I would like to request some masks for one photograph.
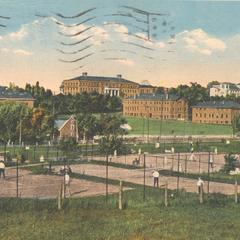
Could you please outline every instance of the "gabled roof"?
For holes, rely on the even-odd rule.
[[[239,109],[240,111],[240,104],[232,101],[209,101],[205,102],[202,102],[197,104],[197,105],[191,107],[194,108],[216,108],[223,109],[221,108],[226,109]]]
[[[0,98],[5,99],[24,99],[33,100],[33,97],[28,93],[24,91],[23,92],[21,91],[14,90],[4,86],[0,86]]]
[[[74,116],[70,116],[67,120],[56,120],[54,126],[55,124],[55,127],[59,130],[57,131],[61,131],[61,130],[71,119],[75,119]]]
[[[88,81],[107,81],[112,82],[127,83],[138,84],[138,83],[125,79],[121,77],[110,77],[96,76],[83,75],[70,79],[69,79],[65,81],[71,80]]]
[[[130,99],[147,100],[158,100],[175,101],[180,99],[180,97],[176,95],[172,94],[141,94],[134,97],[130,97],[126,99]]]

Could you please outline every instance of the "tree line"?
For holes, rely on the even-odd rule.
[[[122,103],[120,98],[116,96],[112,96],[100,94],[96,92],[89,93],[85,92],[74,95],[68,94],[70,95],[65,95],[61,93],[56,95],[54,95],[52,91],[44,88],[39,85],[37,81],[35,85],[27,84],[26,85],[24,90],[29,93],[34,97],[35,101],[34,106],[36,107],[40,107],[45,109],[49,112],[56,114],[66,114],[89,113],[101,113],[114,112],[118,112],[122,110]]]

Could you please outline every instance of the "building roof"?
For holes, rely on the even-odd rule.
[[[4,86],[0,86],[0,99],[24,99],[33,100],[33,98],[29,93],[15,90],[9,88]]]
[[[134,97],[130,97],[126,99],[131,99],[148,100],[166,100],[175,101],[180,99],[180,97],[176,95],[172,94],[141,94]]]
[[[64,125],[67,120],[55,120],[55,124],[54,124],[57,129],[59,129]]]
[[[228,109],[240,109],[240,104],[232,101],[208,101],[206,102],[202,102],[197,104],[197,105],[191,107],[194,108],[211,108]]]
[[[240,89],[237,85],[237,84],[226,82],[221,83],[216,85],[211,86],[214,88],[221,88],[221,85],[226,84],[224,85],[228,85],[228,89],[231,90],[240,91]]]
[[[148,85],[144,84],[140,84],[138,85],[142,88],[155,88],[155,87],[149,84]]]
[[[63,120],[62,119],[60,120],[55,120],[55,122],[54,126],[60,131],[71,119],[75,119],[73,115],[71,116],[67,119]]]
[[[95,76],[83,75],[79,76],[71,79],[69,79],[66,81],[71,80],[88,81],[107,81],[123,83],[127,83],[138,84],[138,83],[122,78],[122,76],[112,77]]]

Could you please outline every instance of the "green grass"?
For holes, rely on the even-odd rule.
[[[146,201],[144,202],[141,188],[132,191],[128,191],[124,193],[125,208],[122,212],[117,209],[117,195],[110,195],[107,205],[104,196],[67,200],[62,211],[56,211],[56,200],[0,199],[0,205],[1,215],[0,222],[1,228],[0,235],[0,239],[23,240],[28,240],[32,239],[37,240],[57,240],[61,239],[76,240],[102,240],[106,239],[123,240],[157,240],[162,239],[167,240],[178,239],[191,240],[210,239],[208,240],[225,239],[238,239],[239,235],[240,219],[240,206],[233,203],[233,197],[228,197],[218,194],[209,195],[209,197],[205,197],[204,205],[199,205],[197,194],[189,194],[185,192],[173,192],[173,197],[170,198],[170,206],[166,208],[163,203],[163,191],[155,189],[146,188]]]
[[[219,125],[207,124],[203,124],[188,122],[181,121],[165,120],[162,121],[162,127],[161,124],[161,120],[151,119],[149,119],[149,134],[152,135],[166,135],[231,135],[232,133],[232,127],[230,126]],[[143,135],[143,133],[146,135],[148,131],[148,121],[147,119],[143,120],[143,118],[135,117],[126,117],[126,119],[128,123],[132,128],[132,130],[128,133],[131,134],[136,134]]]

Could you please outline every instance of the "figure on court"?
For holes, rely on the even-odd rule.
[[[69,192],[68,193],[70,197],[71,196],[70,185],[70,177],[68,173],[66,172],[64,176],[64,181],[65,187],[64,185],[65,189],[65,193]]]
[[[0,179],[2,176],[3,175],[4,180],[5,178],[5,166],[4,161],[0,161]]]
[[[213,164],[214,160],[213,162],[213,155],[211,154],[209,159],[209,163],[212,170],[214,166]]]
[[[203,189],[204,182],[199,176],[197,183],[198,192],[200,195],[201,190],[201,186]]]
[[[154,187],[157,187],[155,186],[159,187],[159,177],[160,175],[158,171],[156,170],[154,170],[152,175],[153,177],[154,183]]]

